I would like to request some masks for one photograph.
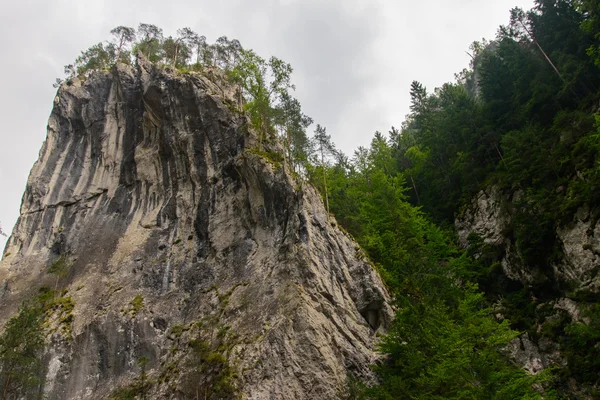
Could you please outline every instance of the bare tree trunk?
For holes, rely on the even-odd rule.
[[[328,220],[329,218],[329,212],[328,193],[326,179],[326,173],[324,161],[324,154],[323,149],[321,144],[322,167],[323,171],[324,188],[325,194],[325,199],[327,214]]]
[[[117,55],[116,63],[120,60],[121,52],[122,52],[122,48],[124,44],[124,39],[125,41],[124,35],[122,35],[120,41],[118,50]]]
[[[533,42],[538,48],[559,77],[565,84],[566,82],[565,80],[557,68],[553,63],[549,57],[545,52],[541,46],[533,36],[529,30],[521,20],[519,18],[519,22],[525,30]]]
[[[10,383],[11,379],[11,377],[12,376],[8,375],[7,382],[4,389],[2,400],[5,400],[6,398],[6,397]]]
[[[293,170],[293,165],[291,151],[291,136],[289,130],[289,129],[286,130],[287,136],[287,150],[288,162],[292,167]]]
[[[179,47],[179,46],[176,42],[175,48],[175,52],[173,60],[173,68],[176,68],[176,61],[178,53]]]
[[[420,201],[417,189],[413,178],[411,174],[410,177],[417,199],[417,204],[420,204]]]
[[[502,154],[499,149],[496,143],[494,141],[494,146],[499,156],[501,161],[503,160],[503,158]]]
[[[267,136],[266,135],[266,129],[265,125],[264,120],[261,120],[261,128],[259,132],[259,150],[262,151],[262,147],[263,137]]]

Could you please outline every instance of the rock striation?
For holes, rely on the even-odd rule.
[[[373,350],[377,334],[392,318],[386,288],[355,242],[327,215],[317,191],[293,176],[277,156],[278,144],[260,146],[242,109],[240,92],[216,71],[184,74],[155,66],[139,56],[136,67],[118,65],[110,72],[96,72],[83,82],[76,78],[59,88],[48,124],[48,135],[29,177],[18,220],[0,263],[0,325],[15,313],[23,299],[36,295],[41,287],[55,288],[70,302],[69,315],[50,321],[44,387],[48,399],[103,399],[120,388],[132,387],[144,369],[149,382],[146,399],[180,399],[201,397],[257,399],[336,399],[349,373],[369,379],[369,366],[378,359]],[[47,273],[57,263],[65,268],[60,276]]]

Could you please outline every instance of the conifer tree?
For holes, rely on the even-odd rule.
[[[163,30],[151,24],[140,23],[137,33],[137,37],[141,40],[134,46],[134,52],[139,51],[145,55],[151,62],[157,62],[161,60],[162,56]]]
[[[327,184],[326,171],[326,158],[336,153],[335,146],[331,140],[331,136],[326,133],[326,128],[321,126],[318,123],[314,132],[313,140],[315,144],[315,148],[320,156],[321,167],[323,182],[323,187],[326,208],[328,215],[330,211],[329,206],[329,198]]]
[[[121,26],[117,26],[109,32],[115,37],[116,41],[116,50],[117,48],[116,60],[121,61],[129,61],[129,57],[126,58],[122,55],[124,47],[134,42],[136,37],[135,29],[129,27]]]

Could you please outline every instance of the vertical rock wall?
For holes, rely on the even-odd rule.
[[[334,399],[349,373],[369,378],[369,365],[375,361],[374,336],[391,317],[385,287],[356,244],[326,214],[319,195],[310,186],[292,178],[283,165],[268,155],[279,150],[275,144],[258,151],[257,141],[239,104],[239,93],[215,71],[186,75],[155,67],[142,58],[135,69],[121,64],[109,73],[95,73],[83,83],[75,79],[59,89],[48,125],[48,135],[30,175],[18,220],[0,263],[0,325],[15,313],[22,299],[37,295],[40,287],[58,288],[63,303],[51,317],[46,358],[45,391],[50,399],[101,399],[118,388],[133,387],[141,372],[139,359],[148,358],[145,369],[152,383],[147,398],[194,398],[197,390],[216,397],[259,399]],[[68,267],[62,279],[46,271],[59,261]]]

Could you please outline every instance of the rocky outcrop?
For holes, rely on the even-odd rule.
[[[546,338],[543,338],[537,342],[532,341],[528,334],[523,334],[510,342],[506,349],[509,355],[517,364],[521,366],[530,374],[534,375],[538,374],[547,368],[561,364],[565,364],[564,360],[561,358],[556,345]]]
[[[503,271],[506,276],[527,286],[533,284],[541,274],[523,261],[510,234],[514,211],[522,195],[519,191],[512,194],[505,193],[496,186],[491,186],[479,192],[471,203],[455,221],[455,225],[459,241],[466,248],[469,244],[469,235],[476,234],[488,245],[500,247],[504,255],[501,261]],[[552,265],[554,278],[572,289],[590,291],[598,293],[600,288],[600,281],[598,275],[600,268],[600,226],[597,218],[592,217],[589,207],[585,206],[580,208],[574,216],[572,223],[556,228],[556,235],[563,257]]]
[[[83,83],[76,78],[59,89],[48,125],[48,135],[28,181],[19,219],[6,248],[0,267],[0,325],[14,313],[22,300],[37,294],[40,287],[57,288],[72,306],[61,310],[70,315],[56,319],[48,343],[45,391],[49,399],[99,399],[139,377],[142,364],[152,383],[146,398],[196,398],[196,394],[252,399],[334,399],[349,373],[369,379],[376,333],[389,321],[391,314],[385,287],[354,241],[330,219],[316,190],[292,176],[274,154],[281,150],[274,143],[260,149],[239,101],[240,93],[216,72],[183,74],[156,67],[139,58],[137,68],[118,64],[111,72],[95,73]],[[48,273],[48,268],[61,264],[66,272],[58,276]]]
[[[502,192],[498,186],[492,186],[480,191],[471,203],[455,221],[455,225],[459,243],[464,247],[469,246],[469,236],[473,234],[477,235],[488,245],[500,248],[502,253],[501,264],[504,274],[510,279],[521,282],[526,285],[532,284],[535,279],[535,272],[522,262],[518,250],[508,234],[512,219],[512,202],[517,200],[521,194],[518,192],[511,196]]]
[[[474,257],[485,257],[481,250],[488,251],[495,257],[501,266],[501,275],[490,276],[496,286],[506,291],[500,295],[497,304],[499,318],[513,319],[515,313],[521,318],[526,311],[530,326],[521,326],[520,329],[530,331],[512,341],[505,349],[512,359],[532,374],[536,374],[549,367],[563,368],[567,372],[569,367],[561,345],[567,343],[565,329],[569,325],[578,323],[589,324],[590,320],[585,313],[598,297],[600,286],[600,227],[598,223],[597,212],[586,206],[579,208],[571,222],[555,228],[554,248],[546,248],[547,254],[561,254],[552,258],[549,267],[550,273],[541,271],[539,266],[529,264],[522,258],[512,233],[518,208],[523,205],[523,193],[519,191],[511,193],[491,185],[478,194],[455,221],[458,238],[462,246],[473,249],[472,244],[481,241],[487,248],[477,247]],[[503,306],[502,296],[509,296],[516,292],[524,293],[532,307],[528,310],[506,310]],[[588,399],[594,398],[590,389],[571,376],[563,390],[570,396]],[[520,302],[519,307],[526,307],[530,305]]]
[[[565,281],[576,282],[576,287],[583,290],[600,293],[600,276],[597,275],[600,270],[600,224],[598,224],[598,220],[591,217],[589,207],[585,206],[580,208],[574,217],[572,223],[557,229],[557,236],[562,244],[564,259],[561,263],[555,266],[555,274],[559,276]]]

